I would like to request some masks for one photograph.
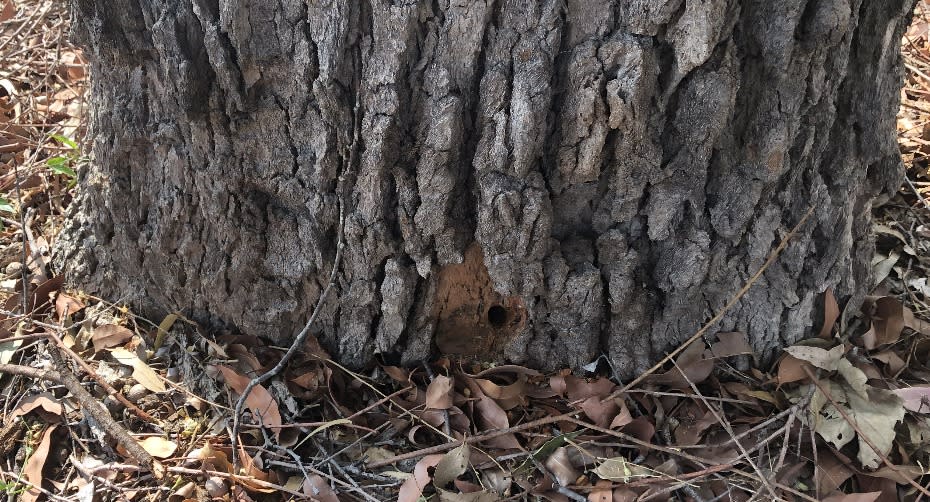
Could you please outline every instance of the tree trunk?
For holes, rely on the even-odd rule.
[[[129,300],[153,317],[175,309],[207,325],[288,341],[304,323],[329,279],[344,216],[344,258],[314,331],[336,359],[358,368],[380,353],[389,361],[411,363],[438,351],[547,369],[581,365],[605,353],[624,376],[640,371],[697,330],[737,292],[811,205],[817,206],[811,220],[717,328],[746,332],[762,357],[810,333],[822,315],[816,301],[827,287],[854,304],[870,286],[870,212],[875,198],[895,191],[902,170],[894,134],[902,67],[898,45],[915,0],[605,0],[345,1],[269,2],[241,0],[73,0],[76,34],[92,61],[92,167],[83,174],[72,217],[60,239],[59,256],[73,283],[113,299]]]

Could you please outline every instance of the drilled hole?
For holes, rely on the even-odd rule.
[[[503,307],[499,305],[494,306],[490,307],[487,313],[488,322],[493,326],[498,328],[504,326],[506,322],[507,318],[507,310]]]

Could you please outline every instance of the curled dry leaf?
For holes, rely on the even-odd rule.
[[[511,384],[502,386],[486,379],[476,378],[475,381],[481,388],[485,395],[496,400],[503,409],[509,410],[525,403],[526,391],[526,377],[521,374],[517,381]]]
[[[251,391],[246,399],[245,404],[255,415],[261,419],[262,425],[271,429],[279,434],[282,424],[282,420],[278,406],[274,399],[265,387],[261,385],[257,385]],[[226,382],[237,394],[241,395],[250,382],[248,378],[239,374],[230,367],[223,365],[216,366],[222,374]]]
[[[177,449],[178,445],[174,442],[161,437],[152,436],[139,441],[140,444],[148,453],[157,458],[168,458],[172,456]]]
[[[106,324],[94,328],[91,337],[90,337],[94,347],[94,351],[98,352],[104,349],[117,346],[130,340],[135,335],[132,331],[124,327],[113,324]]]
[[[50,425],[44,432],[39,444],[29,457],[24,466],[22,475],[28,482],[35,486],[41,486],[44,479],[43,472],[44,466],[50,449],[52,436],[57,426],[58,425]],[[39,491],[31,487],[21,494],[21,500],[27,502],[33,502],[37,500],[41,494]]]
[[[433,409],[448,409],[452,407],[453,403],[453,398],[452,393],[453,387],[453,383],[451,379],[443,375],[439,375],[428,385],[426,392],[426,407]]]
[[[139,359],[135,354],[121,347],[117,347],[110,351],[111,356],[120,363],[129,366],[133,368],[132,378],[152,392],[165,392],[166,388],[164,383],[153,369],[144,362]]]

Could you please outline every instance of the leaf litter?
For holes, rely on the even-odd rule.
[[[3,377],[6,402],[0,441],[2,490],[23,500],[46,498],[48,493],[80,499],[148,500],[152,493],[170,493],[178,500],[424,500],[455,501],[518,499],[617,501],[656,499],[703,500],[750,500],[765,484],[741,455],[744,450],[786,500],[866,501],[915,498],[927,481],[930,462],[930,261],[930,147],[930,114],[926,105],[930,59],[928,7],[921,1],[903,44],[910,68],[899,123],[901,149],[908,167],[908,184],[875,214],[874,291],[858,316],[844,316],[830,288],[823,293],[823,323],[770,367],[759,367],[744,333],[721,332],[689,345],[668,365],[627,391],[608,372],[564,371],[548,375],[515,365],[493,367],[442,358],[425,368],[373,367],[363,376],[344,370],[311,338],[280,379],[255,388],[248,398],[238,464],[233,466],[228,431],[230,407],[252,377],[271,369],[283,353],[253,337],[205,333],[171,313],[158,324],[80,292],[61,291],[61,279],[51,274],[47,255],[71,197],[70,176],[81,169],[86,65],[80,51],[64,42],[68,15],[63,4],[44,0],[0,0],[0,173],[0,257],[3,261],[0,297],[8,312],[25,303],[30,317],[0,316],[0,360],[42,370],[53,367],[46,347],[50,330],[96,374],[79,374],[87,383],[99,378],[153,418],[148,422],[128,412],[124,402],[95,384],[87,386],[148,453],[163,460],[170,475],[160,481],[140,471],[123,447],[85,415],[75,397],[43,379]],[[15,197],[15,165],[19,169],[21,197]],[[31,294],[22,296],[24,276]],[[28,258],[20,257],[25,236]]]

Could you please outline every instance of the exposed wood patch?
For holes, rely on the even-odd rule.
[[[445,265],[439,272],[435,314],[438,320],[435,341],[441,354],[479,357],[488,360],[498,360],[507,344],[525,328],[527,314],[523,300],[516,296],[504,297],[494,290],[484,261],[481,247],[475,242],[466,251],[462,264]]]

